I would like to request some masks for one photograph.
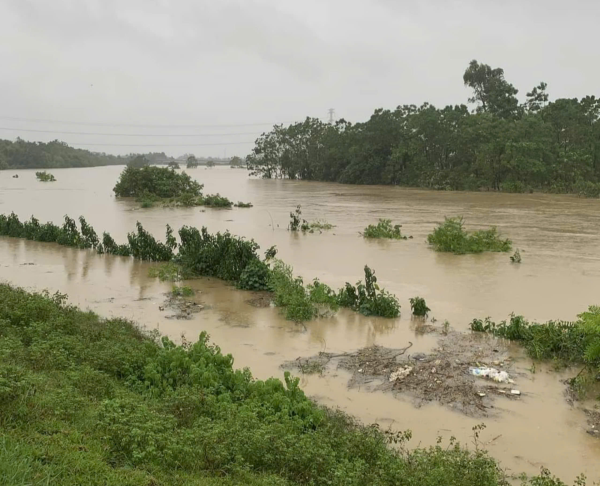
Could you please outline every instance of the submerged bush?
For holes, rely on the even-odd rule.
[[[378,316],[390,318],[394,318],[400,316],[400,305],[398,299],[393,295],[383,289],[379,288],[375,274],[366,264],[364,268],[365,276],[365,282],[358,281],[355,287],[348,282],[338,293],[338,302],[340,306],[347,307],[367,316]]]
[[[249,208],[253,207],[253,204],[251,203],[246,203],[239,201],[235,205],[235,207],[242,208]]]
[[[194,290],[190,287],[186,286],[177,286],[175,284],[172,288],[171,295],[174,297],[190,297],[194,295],[195,294]]]
[[[229,199],[219,194],[212,195],[207,195],[203,197],[202,201],[202,205],[209,207],[230,208],[234,204]]]
[[[45,171],[39,171],[41,172],[36,172],[36,176],[39,181],[46,182],[52,182],[56,181],[56,179],[53,174],[48,173]]]
[[[419,297],[409,298],[412,314],[416,316],[423,317],[429,313],[431,309],[427,305],[425,299]]]
[[[258,291],[266,291],[271,290],[269,284],[271,270],[267,263],[262,261],[257,258],[249,262],[243,270],[238,281],[238,288],[245,290]]]
[[[194,196],[201,196],[203,186],[194,180],[185,173],[177,173],[174,169],[154,166],[147,166],[139,167],[127,166],[121,174],[117,183],[114,188],[115,195],[119,197],[126,197],[149,198],[153,196],[159,198],[169,198],[178,197],[184,194],[190,194]]]
[[[396,225],[392,226],[390,219],[379,219],[378,225],[370,225],[365,228],[363,235],[366,238],[374,238],[397,239],[407,239],[407,237],[401,234],[401,225]]]
[[[516,249],[515,253],[511,256],[510,257],[511,262],[514,263],[521,263],[522,261],[521,255],[519,249]]]
[[[136,222],[136,233],[129,233],[127,237],[132,256],[141,260],[156,261],[168,261],[173,259],[175,250],[177,246],[173,231],[168,224],[166,228],[166,243],[159,242],[148,232],[144,229],[140,222]]]
[[[286,319],[298,322],[308,321],[316,317],[317,313],[317,308],[311,301],[309,292],[305,287],[301,277],[293,277],[293,268],[280,260],[276,260],[271,271],[269,285],[274,293],[274,297],[273,301],[276,306],[285,308],[285,313]]]
[[[435,251],[444,252],[451,252],[457,254],[462,254],[488,252],[506,252],[510,250],[512,246],[512,242],[508,239],[502,239],[495,226],[488,230],[482,230],[471,232],[464,230],[462,217],[446,218],[444,223],[435,228],[432,234],[428,234],[427,242],[432,245]]]

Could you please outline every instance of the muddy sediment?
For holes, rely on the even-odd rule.
[[[295,369],[306,374],[323,374],[339,369],[349,371],[352,375],[346,386],[370,392],[384,392],[409,396],[417,408],[433,401],[472,417],[487,417],[496,413],[494,403],[497,397],[514,400],[519,399],[523,396],[514,381],[514,372],[511,365],[512,361],[504,344],[496,338],[482,335],[451,332],[439,339],[439,346],[431,353],[410,353],[412,343],[401,349],[391,349],[380,346],[371,346],[352,352],[335,354],[322,352],[315,356],[297,359],[282,365],[285,369]],[[509,377],[502,382],[497,382],[492,379],[474,376],[471,371],[475,368],[482,369],[487,368],[506,372]]]

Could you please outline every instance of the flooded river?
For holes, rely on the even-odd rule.
[[[404,315],[398,320],[370,318],[342,310],[335,317],[298,325],[284,320],[274,308],[254,308],[246,302],[251,296],[215,279],[199,279],[185,283],[198,290],[197,300],[206,307],[191,320],[168,320],[159,308],[170,285],[148,277],[150,264],[47,244],[0,237],[0,279],[23,287],[67,292],[72,302],[106,316],[124,316],[177,339],[183,334],[190,340],[205,329],[224,352],[234,354],[236,366],[249,366],[257,377],[283,376],[279,365],[288,360],[314,355],[320,351],[345,352],[375,344],[397,349],[413,342],[412,352],[435,349],[438,336],[416,334],[410,316],[409,297],[423,296],[438,321],[448,320],[454,330],[465,331],[473,317],[506,318],[512,311],[533,320],[572,319],[591,304],[600,304],[600,201],[566,196],[439,192],[375,186],[349,186],[324,183],[249,179],[245,171],[226,168],[198,169],[188,172],[205,185],[205,193],[220,193],[235,201],[253,202],[251,209],[217,210],[194,208],[163,208],[139,209],[136,203],[116,200],[111,191],[123,167],[52,170],[58,182],[40,183],[32,171],[0,171],[0,212],[61,223],[63,215],[82,216],[100,233],[108,230],[119,243],[139,220],[153,235],[163,237],[166,223],[177,229],[182,225],[207,226],[211,232],[229,230],[234,234],[257,240],[263,250],[276,244],[280,257],[307,280],[317,277],[334,288],[362,278],[365,263],[375,270],[382,286],[399,297]],[[410,400],[346,388],[348,377],[342,373],[302,376],[303,389],[321,403],[342,409],[368,423],[377,422],[383,427],[412,430],[415,444],[433,444],[438,436],[469,442],[473,426],[483,421],[488,425],[482,439],[493,456],[512,472],[537,473],[542,465],[570,483],[581,471],[594,480],[600,479],[600,440],[588,436],[584,412],[567,404],[561,380],[571,375],[540,369],[530,373],[531,362],[515,351],[520,376],[516,384],[523,394],[521,400],[497,400],[495,413],[485,420],[470,418],[433,403],[417,409]],[[433,253],[426,245],[426,235],[446,216],[464,215],[469,230],[496,225],[522,252],[523,264],[511,265],[507,254],[455,255]],[[403,225],[403,233],[414,237],[405,241],[366,241],[357,233],[379,218],[388,218]],[[291,234],[286,230],[290,212],[300,203],[306,220],[323,219],[337,226],[324,234]]]

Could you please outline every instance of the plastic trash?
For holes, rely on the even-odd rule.
[[[499,371],[495,368],[481,367],[479,368],[471,368],[470,370],[471,374],[475,376],[488,378],[500,383],[508,383],[511,381],[509,375],[506,371]]]
[[[511,394],[514,395],[521,395],[521,392],[519,390],[513,389],[512,391],[511,389]]]
[[[400,368],[391,374],[389,380],[390,382],[394,382],[398,380],[402,380],[405,378],[410,374],[413,369],[413,367],[407,367],[403,368]]]

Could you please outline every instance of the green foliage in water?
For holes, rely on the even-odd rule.
[[[309,223],[309,226],[310,230],[323,231],[325,231],[333,229],[336,226],[326,221],[318,219]]]
[[[401,234],[401,225],[394,225],[393,227],[390,219],[379,219],[378,225],[371,225],[367,226],[363,232],[363,236],[366,238],[399,239],[407,239],[407,237]]]
[[[138,221],[136,224],[136,232],[129,233],[127,237],[131,251],[131,255],[135,258],[150,261],[171,261],[174,257],[174,251],[177,246],[176,240],[173,235],[173,231],[168,224],[166,228],[166,243],[159,242],[147,231],[143,227]]]
[[[182,280],[183,276],[183,271],[180,265],[178,265],[172,262],[168,262],[150,268],[148,273],[150,277],[155,278],[159,278],[160,281],[164,281],[175,282]]]
[[[427,305],[425,299],[419,297],[409,298],[412,314],[416,316],[423,317],[427,315],[431,310]]]
[[[274,297],[273,301],[276,306],[284,308],[286,319],[298,322],[308,321],[316,317],[318,310],[310,298],[310,294],[305,287],[301,277],[294,277],[292,267],[279,260],[275,260],[270,276],[269,285],[274,293]]]
[[[207,195],[202,198],[202,205],[209,207],[222,208],[231,208],[233,204],[229,199],[219,194],[212,195]]]
[[[411,433],[382,432],[376,427],[365,427],[341,412],[320,407],[305,396],[297,379],[285,372],[284,382],[274,378],[264,381],[255,379],[249,369],[234,369],[234,357],[225,354],[202,332],[197,342],[177,345],[165,337],[141,332],[133,323],[120,319],[101,319],[96,315],[67,305],[64,295],[35,294],[0,284],[0,484],[10,486],[39,486],[53,484],[64,486],[127,486],[150,485],[173,486],[290,486],[294,485],[377,486],[417,485],[422,486],[508,486],[507,479],[498,464],[483,449],[468,450],[455,443],[412,449],[407,446]],[[561,486],[561,482],[543,479],[528,485]]]
[[[253,207],[253,204],[251,203],[246,203],[239,201],[235,205],[235,207],[242,208],[249,208]]]
[[[81,247],[87,248],[96,249],[99,244],[99,239],[93,227],[89,225],[82,215],[79,219],[81,228]]]
[[[600,198],[600,182],[593,182],[588,180],[586,181],[581,180],[576,183],[575,187],[575,191],[578,195],[582,197],[593,198]]]
[[[378,316],[390,318],[394,318],[400,316],[400,305],[398,299],[393,295],[378,286],[376,277],[374,271],[365,265],[364,269],[365,275],[365,282],[358,281],[355,286],[348,283],[338,293],[338,302],[340,306],[350,308],[367,316]]]
[[[127,244],[117,244],[110,234],[106,232],[103,233],[102,243],[98,245],[97,249],[98,253],[104,253],[119,256],[124,256],[126,257],[131,256],[131,247]]]
[[[237,284],[238,288],[245,290],[258,291],[269,291],[270,289],[269,283],[271,276],[271,271],[268,264],[256,258],[250,261],[245,267],[240,275],[240,278]]]
[[[489,252],[505,252],[510,251],[512,244],[511,240],[501,238],[495,226],[488,230],[482,230],[471,232],[465,231],[462,217],[457,217],[453,218],[445,218],[444,222],[434,229],[433,233],[429,234],[427,240],[434,250],[440,252],[449,252],[457,254],[463,254]]]
[[[177,173],[174,169],[162,167],[152,166],[137,167],[127,166],[121,174],[117,183],[114,188],[115,195],[119,197],[126,197],[147,198],[153,197],[160,198],[173,198],[178,197],[184,194],[190,194],[197,197],[202,195],[202,185],[192,179],[185,173]]]
[[[318,220],[310,222],[302,218],[302,213],[300,204],[298,205],[294,212],[290,212],[290,222],[288,226],[288,229],[293,232],[302,231],[303,233],[307,232],[314,233],[314,231],[320,231],[329,230],[336,227],[324,220]]]
[[[204,227],[200,231],[196,228],[185,226],[179,230],[180,242],[179,251],[176,260],[191,276],[211,276],[238,283],[244,270],[253,261],[259,259],[257,252],[259,245],[253,240],[249,240],[231,235],[229,232],[212,234]]]
[[[56,178],[52,174],[45,172],[47,171],[42,171],[40,172],[36,172],[36,176],[39,181],[46,182],[52,182],[56,181]]]
[[[195,293],[194,291],[191,287],[187,286],[175,286],[175,284],[172,288],[171,295],[174,297],[190,297],[194,295]]]

